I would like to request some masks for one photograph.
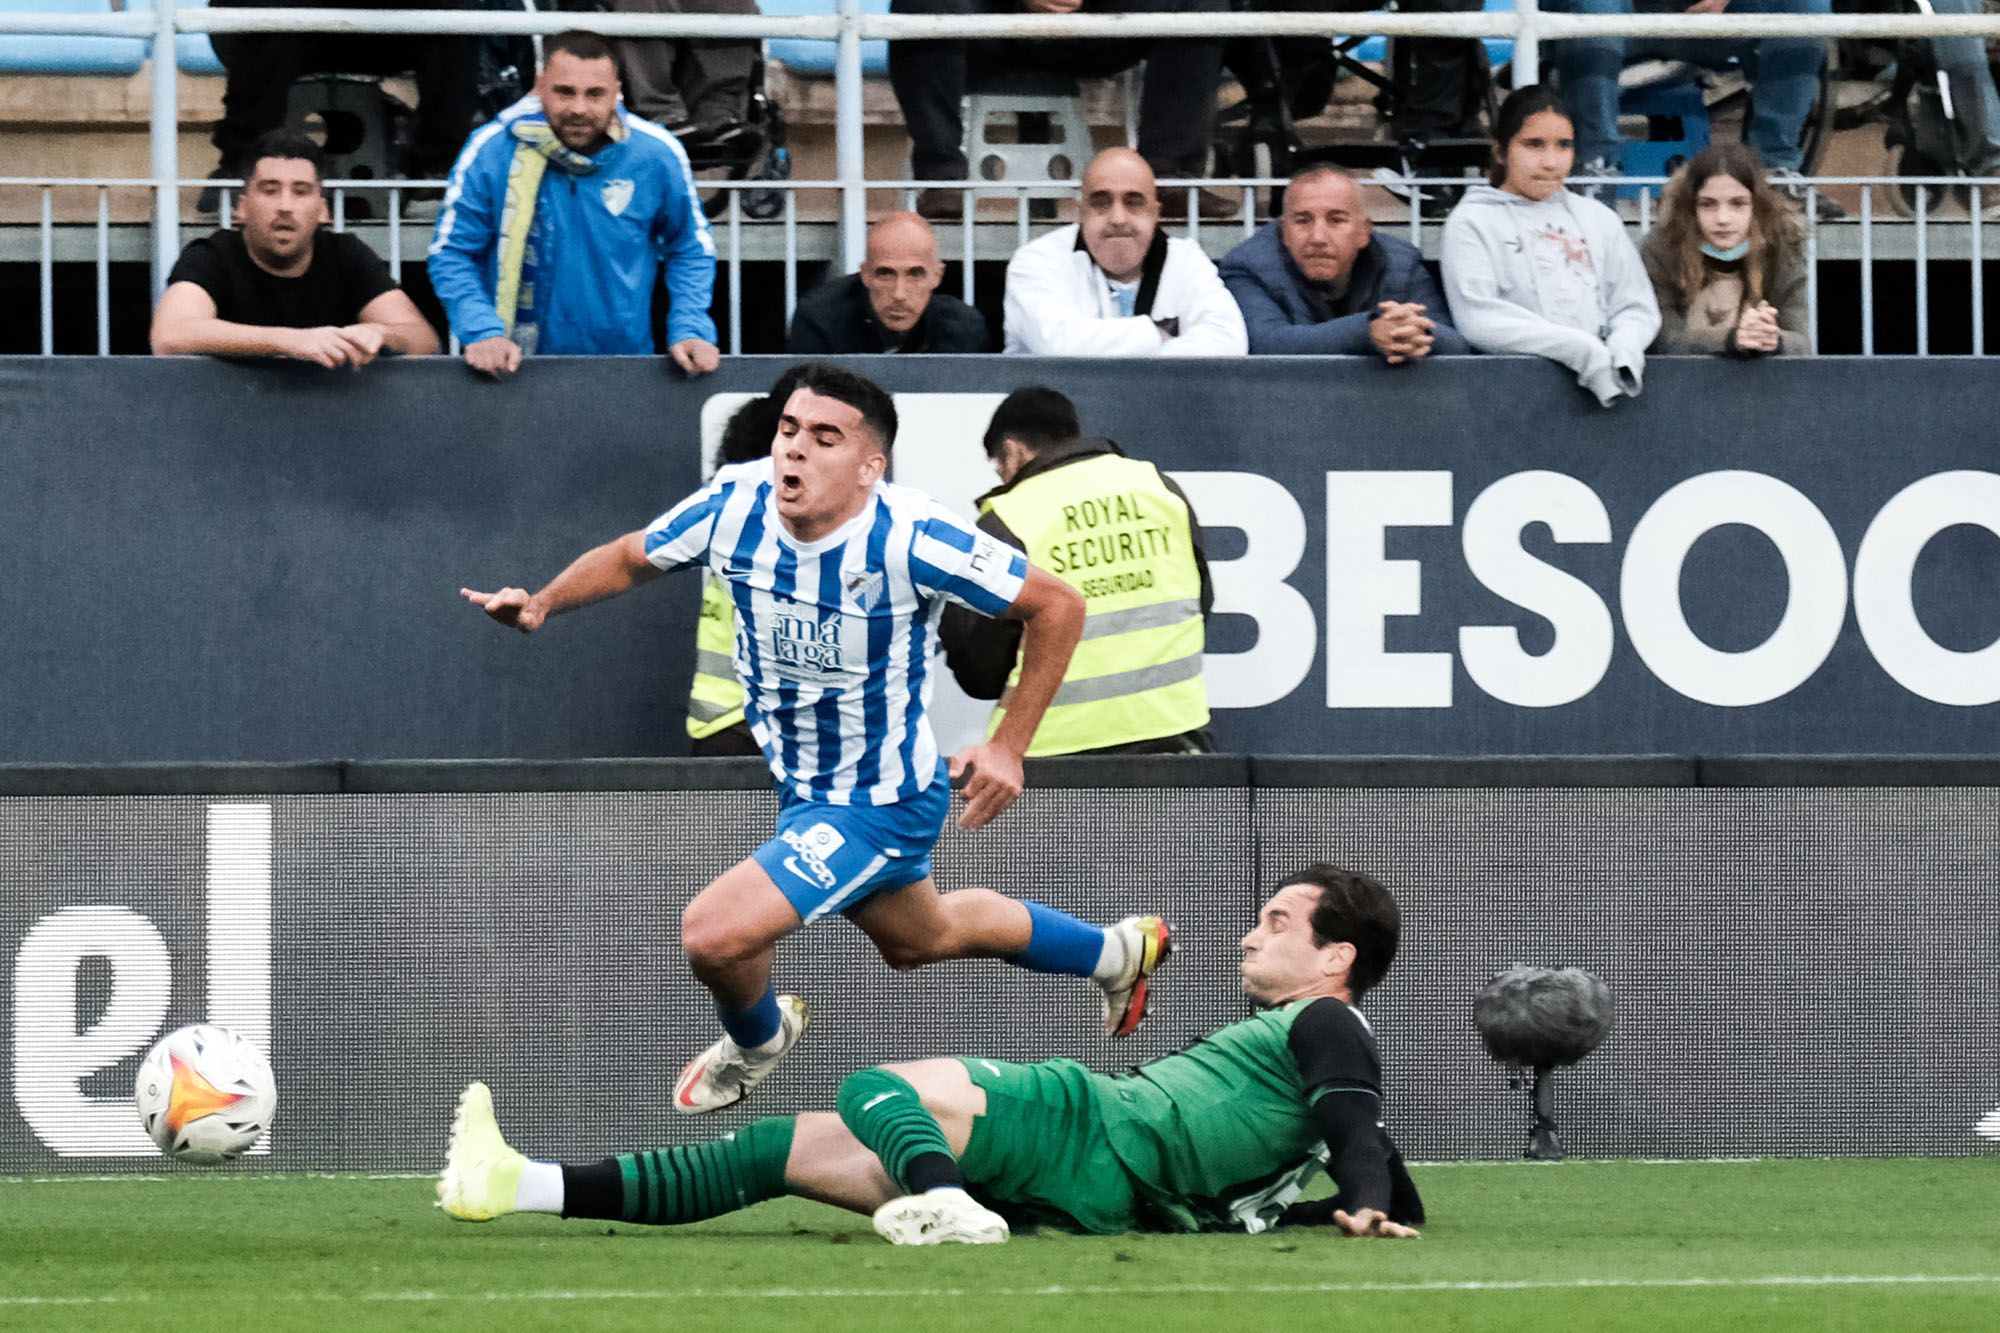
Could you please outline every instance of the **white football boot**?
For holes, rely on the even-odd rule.
[[[781,1015],[780,1032],[765,1046],[746,1051],[726,1034],[684,1067],[675,1083],[672,1100],[675,1111],[689,1115],[710,1113],[739,1102],[773,1070],[780,1059],[797,1043],[811,1021],[808,1006],[799,996],[783,995],[776,997]]]
[[[527,1158],[506,1143],[495,1119],[491,1094],[486,1083],[474,1081],[461,1093],[451,1129],[446,1164],[436,1184],[437,1205],[456,1219],[475,1222],[490,1220],[515,1211],[516,1194]]]
[[[875,1232],[896,1245],[981,1244],[1000,1244],[1011,1238],[1007,1220],[981,1205],[961,1188],[938,1188],[922,1194],[901,1197],[885,1203],[872,1214]]]
[[[1124,947],[1125,965],[1113,978],[1097,981],[1104,993],[1104,1021],[1106,1033],[1115,1038],[1130,1037],[1146,1016],[1150,995],[1150,977],[1172,954],[1171,928],[1163,918],[1156,916],[1132,916],[1105,930]]]

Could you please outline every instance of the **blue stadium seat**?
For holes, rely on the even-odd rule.
[[[1387,43],[1384,37],[1372,36],[1351,51],[1352,58],[1363,62],[1382,63],[1387,61]],[[1490,37],[1483,40],[1486,47],[1490,65],[1495,69],[1511,61],[1513,40],[1502,37]],[[1514,0],[1484,0],[1483,9],[1485,13],[1512,13],[1515,8]]]
[[[765,43],[767,57],[782,62],[792,73],[831,77],[835,71],[836,45],[833,41],[774,38]],[[829,16],[836,12],[835,0],[759,0],[760,11],[766,16]],[[862,42],[861,58],[864,75],[871,77],[887,77],[887,41],[871,40]],[[891,0],[861,0],[861,11],[870,14],[888,14]]]
[[[148,46],[144,39],[115,37],[19,35],[0,35],[0,74],[129,76],[137,73],[144,64]],[[23,13],[54,13],[70,15],[105,15],[113,12],[108,0],[0,0],[0,12]]]
[[[195,75],[223,75],[224,69],[214,52],[208,35],[204,33],[180,33],[177,38],[177,62],[181,73]],[[152,0],[126,0],[127,9],[137,12],[151,12],[153,8]],[[208,6],[209,0],[176,0],[177,9],[204,8]]]

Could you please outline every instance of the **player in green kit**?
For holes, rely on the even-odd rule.
[[[864,1070],[841,1083],[834,1112],[766,1118],[712,1143],[623,1155],[585,1166],[531,1161],[505,1144],[485,1084],[473,1083],[462,1095],[438,1192],[441,1208],[472,1222],[522,1210],[660,1225],[699,1220],[785,1194],[871,1213],[878,1233],[898,1244],[993,1243],[1008,1239],[1011,1218],[1096,1233],[1238,1229],[1257,1232],[1276,1224],[1330,1223],[1353,1235],[1408,1238],[1423,1219],[1421,1200],[1381,1122],[1381,1066],[1372,1030],[1355,1005],[1386,974],[1400,943],[1400,912],[1386,889],[1364,875],[1318,863],[1287,879],[1266,903],[1242,945],[1242,987],[1263,1009],[1182,1051],[1117,1076],[1100,1075],[1069,1059],[1024,1065],[976,1058],[931,1060]],[[1293,1203],[1319,1169],[1329,1172],[1339,1192],[1331,1201]]]

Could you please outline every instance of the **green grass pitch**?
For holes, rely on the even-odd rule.
[[[1418,1242],[1350,1241],[1314,1229],[1247,1236],[1022,1236],[1004,1247],[893,1248],[875,1239],[865,1219],[791,1200],[679,1230],[519,1216],[479,1226],[455,1223],[434,1209],[428,1180],[189,1172],[137,1179],[0,1180],[0,1328],[16,1333],[85,1329],[324,1330],[783,1330],[1184,1329],[1698,1329],[2000,1330],[2000,1155],[1951,1160],[1470,1165],[1415,1168],[1434,1220]]]

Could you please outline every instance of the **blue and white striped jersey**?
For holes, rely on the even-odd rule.
[[[937,776],[938,750],[928,719],[937,626],[947,598],[991,617],[1010,607],[1025,583],[1028,562],[1023,552],[973,528],[920,490],[882,482],[860,515],[818,542],[802,543],[785,530],[774,505],[773,464],[768,458],[720,468],[706,486],[653,522],[643,534],[648,559],[664,571],[703,563],[727,584],[737,613],[734,667],[746,691],[745,716],[778,782],[802,799],[841,805],[887,805],[924,792]]]

